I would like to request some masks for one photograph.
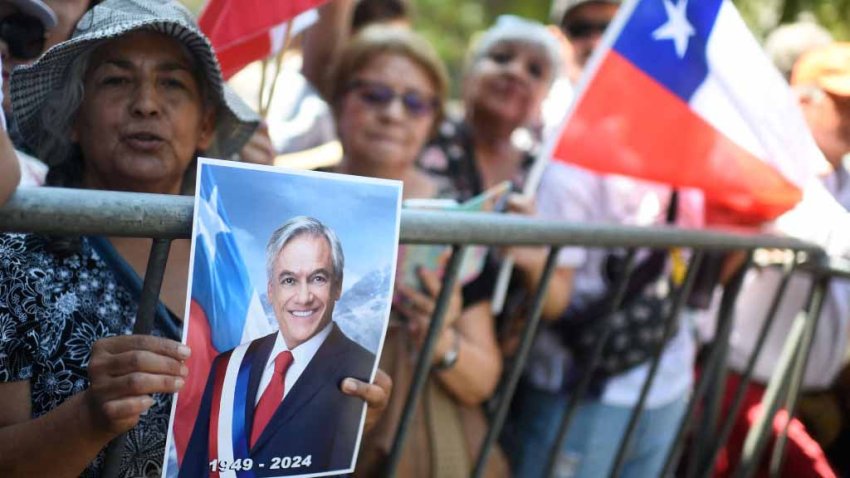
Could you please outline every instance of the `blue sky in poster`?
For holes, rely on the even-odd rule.
[[[233,168],[214,164],[205,164],[202,174],[211,174],[219,190],[220,205],[225,211],[254,287],[262,294],[266,290],[265,249],[268,238],[277,227],[296,215],[311,215],[335,230],[341,241],[346,259],[343,288],[347,289],[366,273],[392,264],[397,243],[396,230],[400,183],[333,174],[307,173],[299,171]]]

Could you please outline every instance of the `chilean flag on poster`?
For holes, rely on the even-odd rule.
[[[709,206],[707,220],[730,214],[742,222],[759,222],[775,218],[801,201],[803,189],[825,161],[810,133],[790,88],[762,51],[730,0],[633,0],[625,3],[594,54],[570,112],[554,145],[553,158],[605,173],[615,173],[685,187],[702,188]]]
[[[252,283],[231,228],[226,209],[220,198],[211,173],[199,176],[199,196],[195,204],[198,209],[197,222],[192,229],[198,237],[194,253],[190,310],[188,316],[188,328],[192,333],[186,334],[187,344],[193,351],[186,364],[192,372],[180,392],[176,406],[173,441],[178,463],[182,462],[183,454],[191,436],[202,395],[213,359],[219,354],[272,331],[277,326],[268,321],[258,294]],[[211,330],[216,330],[215,338],[211,338]],[[263,324],[269,322],[269,328],[263,329]]]
[[[283,48],[288,27],[292,29],[289,35],[295,35],[317,21],[318,15],[314,9],[326,0],[209,0],[199,17],[198,22],[201,29],[211,42],[221,65],[223,75],[226,80],[250,63],[273,55]]]

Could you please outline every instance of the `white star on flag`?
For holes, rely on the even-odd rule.
[[[695,35],[694,27],[687,21],[686,12],[688,0],[680,0],[678,4],[674,5],[671,0],[664,0],[664,5],[668,18],[667,22],[655,30],[652,34],[654,39],[659,40],[663,40],[668,39],[673,40],[676,53],[679,58],[683,58],[687,50],[689,37]]]
[[[218,214],[218,189],[215,185],[208,201],[202,198],[199,205],[200,206],[198,226],[199,224],[199,234],[209,252],[210,260],[214,260],[216,249],[216,236],[220,233],[230,232],[230,229]]]

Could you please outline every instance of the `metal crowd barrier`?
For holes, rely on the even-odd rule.
[[[624,296],[637,248],[684,248],[692,251],[684,283],[677,289],[665,325],[665,337],[670,337],[696,277],[695,272],[708,251],[745,251],[749,259],[724,287],[715,335],[663,471],[665,477],[685,468],[686,477],[711,475],[718,452],[728,438],[758,357],[792,273],[807,272],[814,278],[806,310],[796,319],[775,372],[764,396],[765,413],[748,434],[736,477],[750,477],[756,472],[766,446],[775,414],[781,406],[793,415],[813,337],[828,285],[832,277],[850,278],[850,268],[846,263],[828,262],[819,247],[798,240],[767,235],[657,227],[636,227],[561,223],[496,214],[445,213],[403,210],[400,241],[413,244],[451,244],[452,253],[432,321],[418,359],[410,389],[395,391],[406,394],[406,402],[384,475],[394,476],[420,395],[430,372],[431,358],[461,263],[462,254],[466,245],[529,245],[549,247],[548,259],[512,364],[505,371],[490,421],[490,426],[470,474],[475,477],[482,476],[487,459],[496,444],[540,322],[543,301],[561,246],[628,249],[626,272],[619,278],[610,310],[616,310]],[[162,195],[42,188],[18,191],[0,213],[0,230],[38,233],[146,237],[154,238],[134,333],[150,331],[171,239],[191,237],[193,198]],[[755,249],[778,249],[793,251],[794,260],[785,265],[783,278],[735,394],[731,410],[720,420],[721,402],[724,393],[728,347],[735,301]],[[650,371],[620,444],[610,476],[618,477],[661,358],[662,347],[657,348],[650,363]],[[591,381],[589,369],[571,396],[547,465],[550,477],[555,469],[556,455]],[[787,429],[779,438],[770,461],[772,476],[780,474]],[[688,436],[694,437],[686,468],[678,467]],[[106,477],[115,469],[118,446],[112,444]],[[594,364],[600,359],[607,335],[595,345]]]

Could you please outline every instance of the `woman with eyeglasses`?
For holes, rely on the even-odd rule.
[[[457,197],[449,180],[432,176],[416,168],[416,160],[440,119],[447,86],[445,69],[431,46],[411,30],[388,26],[373,26],[365,29],[346,46],[330,76],[327,88],[344,154],[338,172],[404,181],[404,198]],[[489,300],[463,303],[457,286],[434,353],[431,372],[396,474],[409,477],[468,476],[485,428],[483,416],[478,406],[493,393],[501,371],[501,358],[496,344]],[[417,273],[422,287],[414,288],[397,282],[392,320],[381,358],[381,367],[393,377],[395,391],[383,418],[365,438],[357,470],[359,476],[373,476],[379,472],[390,450],[410,383],[417,357],[429,325],[440,283],[438,274],[421,268]],[[467,434],[479,435],[467,440]]]

